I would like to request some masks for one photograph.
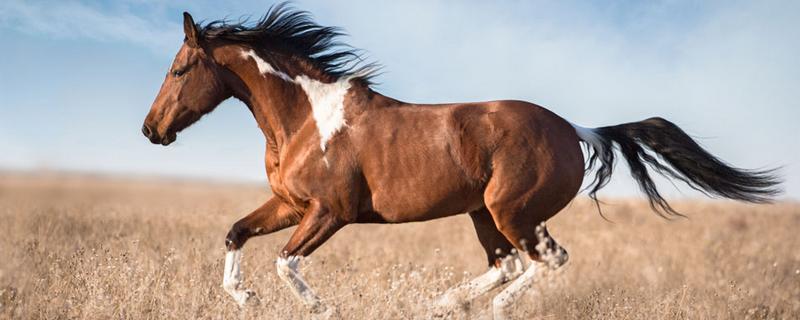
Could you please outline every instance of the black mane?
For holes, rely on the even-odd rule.
[[[379,67],[376,63],[364,63],[359,50],[337,40],[345,34],[340,28],[321,26],[314,22],[309,12],[296,9],[290,6],[288,2],[284,2],[277,5],[270,7],[266,14],[253,25],[248,27],[246,20],[234,23],[224,20],[212,21],[204,26],[198,25],[200,37],[207,40],[221,40],[245,44],[265,55],[270,62],[282,62],[279,56],[287,54],[305,59],[324,74],[334,79],[351,76],[361,80],[368,85],[377,74]]]

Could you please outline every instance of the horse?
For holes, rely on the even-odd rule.
[[[265,165],[272,196],[264,204],[233,224],[225,238],[226,249],[222,287],[242,308],[255,293],[242,287],[241,250],[248,239],[297,226],[276,259],[277,274],[314,315],[328,315],[332,313],[298,271],[298,264],[345,225],[367,223],[400,223],[429,220],[468,213],[484,251],[489,270],[475,279],[447,290],[435,303],[446,311],[510,282],[491,302],[495,319],[506,318],[509,305],[534,281],[538,269],[559,267],[568,261],[568,254],[547,231],[545,223],[578,195],[585,176],[597,171],[588,186],[589,195],[597,202],[596,192],[608,183],[619,151],[655,212],[664,217],[679,215],[660,194],[646,167],[712,196],[757,203],[769,202],[779,191],[780,180],[773,170],[746,170],[730,166],[709,153],[676,125],[660,117],[599,128],[583,128],[534,103],[510,100],[432,105],[408,103],[380,94],[371,88],[379,67],[362,61],[359,51],[338,41],[343,32],[339,28],[317,25],[308,13],[283,4],[271,7],[256,23],[216,21],[197,25],[190,14],[183,12],[184,40],[145,119],[141,132],[154,144],[166,146],[175,141],[178,134],[231,96],[245,103],[265,136]]]

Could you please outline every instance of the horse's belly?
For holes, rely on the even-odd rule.
[[[386,181],[383,187],[377,190],[372,190],[370,214],[377,215],[378,220],[394,223],[429,220],[444,217],[475,210],[483,206],[482,188],[470,182],[462,175],[458,174],[452,170],[442,169],[438,172],[428,171],[409,179]]]
[[[450,216],[475,210],[483,206],[479,196],[468,199],[454,197],[450,199],[441,199],[440,201],[422,202],[416,201],[412,198],[401,198],[388,196],[387,201],[377,204],[371,213],[379,217],[378,221],[393,223],[398,223],[430,220]]]

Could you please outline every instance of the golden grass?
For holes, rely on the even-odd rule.
[[[229,319],[233,318],[304,319],[308,314],[277,277],[274,266],[275,256],[292,230],[250,240],[244,250],[245,284],[259,294],[261,304],[241,312],[221,288],[224,237],[230,225],[266,199],[266,188],[178,182],[134,181],[72,177],[43,177],[0,175],[0,318],[177,319]],[[516,303],[515,316],[522,319],[783,319],[800,317],[800,205],[789,203],[758,206],[715,201],[675,202],[676,207],[691,218],[669,222],[656,217],[641,200],[609,200],[604,212],[614,223],[605,222],[586,199],[580,198],[548,224],[552,235],[570,251],[570,261],[563,269],[543,276],[532,291]],[[302,269],[313,288],[346,319],[427,319],[429,302],[445,289],[485,270],[484,257],[467,216],[463,215],[435,221],[400,225],[349,225],[304,262]],[[490,296],[498,289],[455,314],[454,318],[489,319]]]

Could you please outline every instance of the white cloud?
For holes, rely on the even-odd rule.
[[[121,41],[148,48],[154,52],[161,53],[174,51],[177,43],[182,39],[182,27],[175,22],[162,19],[157,16],[135,14],[124,6],[120,6],[114,10],[102,9],[77,2],[60,1],[44,2],[35,2],[16,0],[7,0],[0,3],[0,23],[23,32],[40,33],[65,38],[86,38],[103,41]]]

